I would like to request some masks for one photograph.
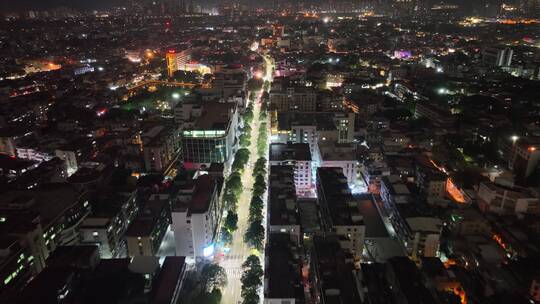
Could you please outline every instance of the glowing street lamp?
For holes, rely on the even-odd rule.
[[[513,135],[512,134],[511,139],[514,145],[516,142],[519,138],[520,137],[516,135]]]
[[[173,93],[172,96],[172,98],[177,100],[178,99],[180,98],[180,94],[178,93]]]

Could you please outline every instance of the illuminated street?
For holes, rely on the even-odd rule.
[[[223,293],[222,303],[227,304],[237,304],[241,299],[241,284],[240,280],[241,274],[241,265],[250,252],[249,247],[244,243],[243,238],[248,225],[249,205],[252,195],[251,193],[254,180],[252,176],[253,167],[257,158],[257,146],[256,139],[258,134],[259,122],[257,118],[259,114],[260,105],[255,104],[254,109],[254,119],[252,125],[251,144],[249,148],[251,153],[249,161],[242,175],[242,181],[244,186],[244,190],[239,198],[238,205],[238,228],[233,235],[233,242],[230,246],[230,252],[226,254],[221,264],[226,270],[228,278],[228,284]]]
[[[260,108],[260,104],[258,101],[254,103],[254,118],[252,123],[250,151],[250,158],[242,175],[242,182],[245,189],[239,197],[238,206],[238,228],[233,234],[233,242],[230,246],[230,251],[226,254],[221,262],[221,266],[225,268],[228,279],[228,284],[224,289],[221,303],[226,304],[236,304],[242,301],[241,292],[241,284],[240,280],[242,273],[241,265],[250,254],[252,250],[244,242],[244,235],[248,225],[249,205],[252,195],[252,188],[254,181],[252,174],[254,165],[257,159],[257,140],[260,123],[259,118]],[[266,76],[263,78],[267,81],[271,81],[272,67],[270,61],[267,57],[263,57],[267,63]]]
[[[233,0],[42,0],[6,1],[0,1],[0,241],[3,245],[0,266],[0,304],[84,304],[107,303],[226,304],[362,304],[367,303],[540,304],[540,66],[540,0],[483,1]]]

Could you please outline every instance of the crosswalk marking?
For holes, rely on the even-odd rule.
[[[227,275],[228,280],[229,279],[236,278],[241,278],[243,270],[239,267],[234,267],[236,268],[228,268],[225,270]]]

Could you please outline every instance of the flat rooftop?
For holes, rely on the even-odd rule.
[[[235,105],[232,103],[205,102],[201,103],[202,111],[201,116],[195,118],[193,130],[227,130],[231,117],[231,113],[234,109]]]
[[[352,144],[321,143],[320,141],[319,146],[320,155],[323,161],[356,161],[356,150]]]
[[[48,184],[43,187],[34,189],[9,191],[2,194],[0,198],[0,209],[14,210],[15,209],[24,211],[28,210],[36,212],[40,215],[40,220],[45,230],[49,225],[70,208],[74,207],[78,203],[83,199],[83,193],[78,190],[72,185],[68,183],[58,183],[56,184]]]
[[[187,199],[177,199],[173,204],[173,212],[184,212],[186,211],[190,214],[199,214],[207,212],[210,206],[213,194],[215,193],[217,183],[214,177],[208,174],[201,175],[195,180],[188,177],[182,183],[183,185],[177,195],[179,196],[188,197]]]
[[[360,213],[361,213],[366,226],[365,235],[366,238],[386,238],[390,236],[383,222],[380,214],[376,206],[376,202],[372,194],[365,194],[357,196]]]
[[[164,260],[163,264],[156,280],[154,287],[152,291],[153,295],[152,303],[157,304],[169,304],[171,301],[176,290],[177,286],[182,278],[184,272],[185,266],[185,257],[179,256],[167,256]]]
[[[360,212],[357,200],[352,195],[345,176],[344,175],[341,168],[331,167],[321,167],[317,169],[317,194],[323,213],[328,211],[331,222],[331,226],[351,226],[364,225],[363,217]],[[325,219],[324,214],[322,219]]]
[[[297,210],[297,203],[296,190],[294,182],[294,166],[270,166],[269,189],[269,209],[270,225],[299,225],[299,218]]]
[[[403,182],[399,176],[395,175],[390,175],[382,177],[382,180],[387,187],[390,193],[394,195],[410,195],[410,192],[408,188]]]
[[[294,161],[312,161],[309,144],[305,143],[275,143],[270,145],[270,161],[285,161],[289,160]]]
[[[292,126],[316,126],[317,130],[321,131],[325,131],[336,130],[336,126],[333,119],[335,114],[326,112],[323,113],[319,112],[279,112],[278,115],[278,130],[291,130]]]
[[[268,242],[268,246],[267,255],[268,265],[265,270],[265,275],[268,280],[265,290],[266,291],[265,298],[284,299],[290,298],[299,299],[303,299],[304,295],[301,274],[301,265],[291,258],[295,255],[290,250],[294,248],[290,239],[290,234],[270,234]]]

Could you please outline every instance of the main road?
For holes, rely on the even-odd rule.
[[[238,228],[233,234],[233,241],[229,248],[231,249],[223,258],[221,265],[226,270],[228,279],[228,284],[224,290],[221,303],[226,304],[237,304],[241,299],[241,284],[240,279],[242,272],[241,266],[251,251],[248,245],[244,243],[244,235],[248,226],[249,206],[252,195],[252,188],[254,181],[252,174],[254,165],[257,159],[257,142],[259,123],[258,117],[260,110],[260,105],[254,104],[254,117],[252,125],[250,151],[250,157],[242,175],[243,190],[238,201]]]
[[[248,227],[249,205],[251,200],[253,183],[254,183],[253,172],[254,165],[257,159],[257,141],[260,124],[259,118],[260,108],[260,102],[254,102],[254,118],[251,127],[251,143],[248,148],[250,151],[250,157],[242,175],[243,190],[239,198],[238,205],[238,228],[233,234],[233,240],[230,246],[230,250],[223,258],[220,264],[226,271],[228,280],[228,284],[223,291],[221,304],[237,304],[242,302],[241,291],[241,284],[240,280],[242,273],[241,265],[252,252],[252,250],[244,241],[244,235]],[[266,63],[265,81],[272,81],[272,61],[266,56],[262,56]],[[259,94],[257,101],[260,101],[262,94]]]

